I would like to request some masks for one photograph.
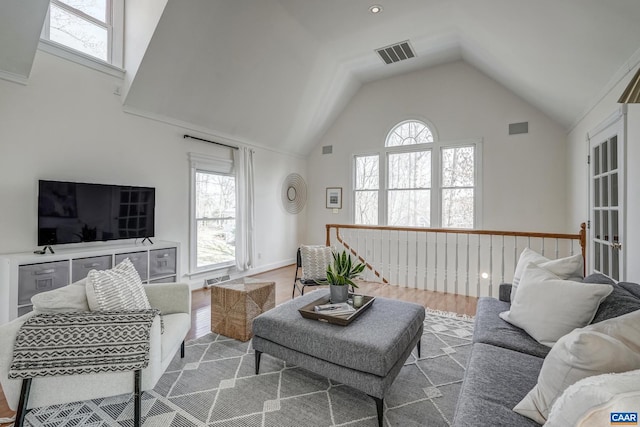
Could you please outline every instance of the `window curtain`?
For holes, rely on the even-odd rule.
[[[246,271],[254,266],[255,241],[254,236],[255,221],[254,204],[254,171],[253,158],[254,152],[251,148],[241,147],[237,150],[234,150],[234,165],[236,176],[237,205],[236,210],[236,266],[239,271]]]

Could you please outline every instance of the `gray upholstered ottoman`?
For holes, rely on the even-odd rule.
[[[253,347],[255,351],[255,368],[258,375],[261,353],[266,353],[313,372],[362,391],[376,400],[378,423],[382,427],[384,397],[414,347],[418,344],[418,356],[420,339],[422,335],[425,310],[421,305],[377,297],[372,306],[346,327],[303,318],[297,310],[329,293],[327,289],[315,291],[294,299],[256,317],[253,322]]]

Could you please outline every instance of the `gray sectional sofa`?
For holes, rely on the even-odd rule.
[[[502,320],[497,314],[509,310],[511,286],[504,284],[500,286],[500,298],[482,297],[478,301],[472,349],[452,424],[457,427],[475,427],[490,426],[494,427],[539,426],[536,422],[517,413],[512,410],[536,384],[544,359],[551,349],[537,342],[524,331]],[[591,283],[608,283],[614,286],[613,292],[601,303],[592,324],[640,309],[640,285],[627,282],[614,283],[605,276],[596,274],[585,277],[584,282]]]

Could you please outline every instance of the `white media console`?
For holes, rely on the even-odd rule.
[[[32,310],[30,298],[35,294],[61,287],[85,278],[91,269],[102,270],[111,268],[126,258],[131,260],[144,283],[176,282],[179,276],[179,243],[173,242],[156,241],[155,243],[113,243],[109,242],[94,244],[88,246],[68,248],[54,248],[55,254],[20,253],[0,255],[0,325]]]

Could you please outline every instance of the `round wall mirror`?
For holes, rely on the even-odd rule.
[[[294,214],[300,213],[306,204],[307,192],[306,184],[302,176],[296,173],[292,173],[287,176],[284,181],[282,187],[282,202],[284,207],[287,212]]]

